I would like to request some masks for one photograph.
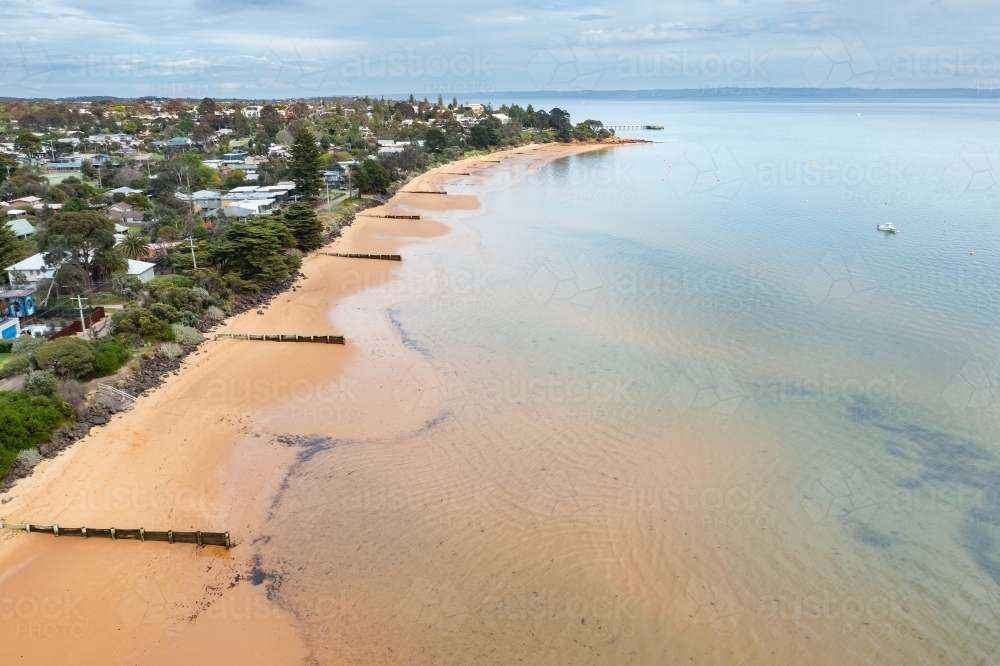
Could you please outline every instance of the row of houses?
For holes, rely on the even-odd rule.
[[[244,218],[269,214],[276,209],[292,201],[295,184],[289,181],[284,181],[272,186],[243,186],[235,188],[224,194],[209,190],[203,190],[188,194],[178,192],[174,194],[178,200],[189,202],[207,217],[225,217]]]

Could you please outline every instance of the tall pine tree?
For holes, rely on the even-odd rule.
[[[291,205],[284,214],[283,221],[292,233],[299,248],[303,250],[312,250],[320,247],[323,243],[323,225],[316,214],[308,204],[298,202]]]
[[[320,172],[320,161],[321,153],[314,136],[310,130],[303,128],[296,136],[291,148],[290,170],[298,192],[304,199],[315,199],[319,194],[322,184],[322,176]]]

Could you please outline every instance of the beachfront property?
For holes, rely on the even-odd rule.
[[[54,272],[54,267],[48,266],[45,261],[43,253],[37,253],[4,269],[7,273],[9,284],[17,284],[18,273],[23,277],[23,284],[25,288],[35,291],[40,281],[53,278]],[[155,263],[139,261],[129,259],[126,274],[138,278],[141,282],[146,283],[153,279],[154,275]]]

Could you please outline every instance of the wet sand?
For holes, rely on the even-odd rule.
[[[221,339],[204,343],[163,386],[55,459],[45,462],[4,496],[3,520],[76,526],[218,531],[229,530],[237,543],[233,550],[32,536],[4,531],[0,538],[0,661],[39,665],[65,660],[75,664],[190,663],[256,664],[303,663],[321,640],[335,645],[337,637],[310,635],[303,619],[319,609],[345,611],[343,600],[328,595],[281,605],[280,582],[260,566],[260,558],[281,556],[280,548],[333,548],[326,543],[277,544],[270,535],[288,512],[288,467],[308,465],[317,436],[342,441],[390,439],[421,429],[438,418],[446,397],[433,373],[399,335],[385,311],[395,303],[426,294],[436,287],[419,274],[422,266],[313,255],[305,260],[295,289],[276,298],[261,316],[251,311],[228,320],[219,332],[255,333],[344,334],[347,346],[289,345]],[[367,210],[331,249],[340,252],[401,253],[438,241],[467,249],[475,242],[467,237],[449,238],[449,227],[432,219],[396,220],[369,216],[398,210],[428,214],[475,210],[480,204],[473,195],[400,194],[380,209]],[[501,177],[481,179],[480,187],[504,187],[547,160],[598,147],[546,145],[509,150],[517,164],[513,170],[495,166],[500,154],[460,161],[419,177],[405,189],[433,190],[462,177],[456,172],[499,173]],[[408,274],[418,280],[401,289],[382,289],[380,298],[358,298],[361,292],[390,284]],[[326,499],[298,486],[293,499],[300,508]],[[340,537],[334,547],[350,553],[353,545]],[[332,314],[338,302],[349,300],[352,308]],[[401,367],[412,381],[399,382]]]

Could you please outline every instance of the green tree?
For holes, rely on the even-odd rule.
[[[21,130],[16,136],[14,143],[14,147],[17,152],[27,155],[33,155],[41,152],[43,145],[41,138],[26,130]]]
[[[136,210],[148,211],[153,209],[153,205],[146,196],[140,193],[133,193],[125,197],[124,201],[132,206]]]
[[[52,370],[63,377],[73,377],[79,379],[84,379],[92,374],[95,354],[93,347],[84,339],[73,337],[64,337],[56,340],[40,348],[35,354],[34,361],[39,368],[45,370]]]
[[[292,204],[284,214],[283,221],[292,233],[299,248],[303,250],[312,250],[320,247],[323,243],[323,224],[319,219],[316,213],[308,204],[298,202]]]
[[[425,138],[425,146],[428,151],[435,153],[440,153],[447,145],[447,140],[445,134],[440,129],[432,128],[427,131]]]
[[[362,193],[385,194],[390,183],[390,177],[388,171],[380,164],[375,160],[370,160],[366,159],[361,166],[355,166],[353,172],[353,184],[356,184]]]
[[[95,377],[102,377],[112,375],[126,363],[131,357],[132,352],[131,348],[122,336],[105,337],[95,344],[95,355],[93,363],[93,373]]]
[[[55,215],[43,231],[37,234],[38,247],[44,253],[44,259],[49,266],[62,266],[66,264],[76,264],[82,268],[88,281],[92,274],[95,261],[101,253],[111,250],[115,244],[115,229],[112,221],[100,213],[93,211],[81,211],[79,212],[61,212]]]
[[[483,149],[499,143],[499,137],[496,129],[486,124],[478,124],[470,128],[469,137],[469,144],[476,148]]]
[[[3,183],[9,176],[12,177],[16,174],[17,170],[20,165],[16,160],[8,156],[0,155],[0,183]]]
[[[313,199],[318,195],[322,185],[322,177],[320,173],[320,159],[321,153],[314,136],[310,130],[303,128],[295,137],[290,150],[291,156],[289,167],[298,192],[303,197],[307,199]]]
[[[0,396],[0,475],[5,474],[10,468],[18,452],[48,441],[53,433],[64,421],[66,416],[60,407],[62,402],[57,398],[50,398],[42,396],[30,396],[26,393],[18,391],[1,391]]]
[[[25,244],[17,238],[15,234],[9,226],[3,221],[0,225],[0,270],[1,270],[19,261],[27,256]],[[3,274],[4,279],[8,279],[8,275],[5,271]]]
[[[280,282],[300,265],[300,260],[284,251],[295,246],[295,239],[288,227],[280,221],[269,218],[259,218],[228,228],[221,241],[212,248],[211,257],[225,271],[232,272],[242,279],[253,282],[256,286],[261,288],[275,285]]]
[[[111,277],[114,273],[125,272],[128,268],[128,261],[126,257],[118,247],[113,247],[99,250],[96,254],[93,261],[93,271],[95,275],[104,278]]]
[[[124,237],[119,244],[119,248],[122,253],[127,259],[138,260],[142,259],[148,255],[149,251],[149,243],[135,231],[131,230],[124,234]]]
[[[112,317],[112,333],[135,337],[149,341],[168,341],[173,340],[173,331],[169,322],[157,318],[147,310],[140,308],[133,308],[117,312]]]

